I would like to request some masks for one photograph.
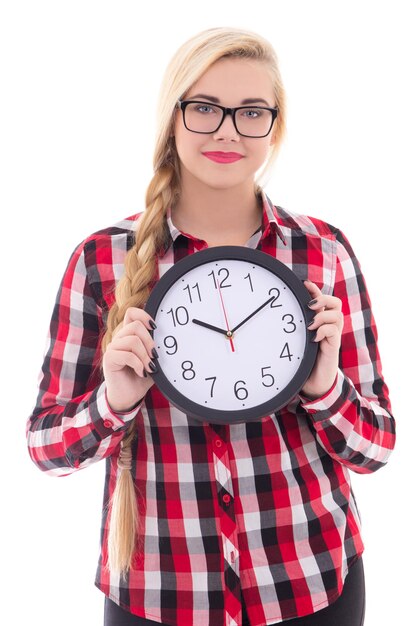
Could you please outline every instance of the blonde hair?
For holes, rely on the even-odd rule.
[[[256,33],[236,28],[218,27],[202,31],[184,43],[177,51],[166,69],[159,95],[156,142],[153,159],[154,174],[145,193],[145,210],[141,215],[135,235],[135,242],[125,257],[125,272],[115,288],[115,301],[108,314],[106,331],[102,341],[102,355],[115,334],[121,326],[128,307],[143,308],[149,296],[149,286],[156,274],[157,266],[156,252],[169,241],[169,232],[166,220],[167,207],[174,205],[180,194],[180,164],[173,134],[177,99],[183,98],[186,93],[211,65],[222,58],[233,57],[260,61],[264,64],[271,78],[278,115],[271,131],[276,136],[260,175],[254,182],[254,191],[258,195],[260,191],[259,181],[271,168],[276,159],[285,131],[286,107],[285,95],[275,51],[268,41]],[[118,464],[117,480],[109,511],[108,554],[107,570],[125,577],[132,565],[132,559],[136,550],[143,550],[144,541],[140,524],[136,491],[130,466],[126,459],[131,460],[131,446],[137,432],[136,420],[133,420],[121,444],[121,448],[125,461]]]

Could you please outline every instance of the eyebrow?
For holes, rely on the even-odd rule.
[[[189,97],[189,99],[193,99],[202,98],[211,101],[215,103],[220,103],[220,100],[216,97],[211,96],[203,94],[196,94],[196,95]],[[268,106],[269,106],[268,102],[262,98],[249,98],[241,101],[241,105],[247,104],[251,104],[261,102]]]

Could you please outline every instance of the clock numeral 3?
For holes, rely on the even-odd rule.
[[[180,325],[185,325],[188,323],[189,319],[189,315],[187,310],[185,306],[180,306],[175,309],[175,312],[173,308],[171,308],[168,312],[167,310],[167,314],[171,314],[174,327],[176,327],[177,323]]]
[[[272,293],[273,292],[277,292],[277,294],[271,302],[270,305],[271,308],[275,308],[280,307],[283,305],[281,304],[274,304],[279,297],[280,295],[280,290],[277,288],[271,288],[268,293],[269,293],[270,296]]]
[[[181,365],[183,369],[182,375],[185,380],[192,380],[195,376],[196,375],[194,370],[193,369],[193,365],[192,361],[186,360],[188,361],[183,361]],[[185,368],[185,364],[190,364],[190,366]],[[190,376],[186,375],[188,373],[192,374]]]
[[[164,338],[164,344],[166,348],[170,349],[174,349],[174,351],[169,353],[167,349],[166,352],[168,355],[172,355],[176,353],[178,349],[178,345],[176,340],[174,336],[168,335],[168,336]],[[168,339],[172,339],[173,341],[174,342],[170,345],[168,345],[167,341]]]
[[[282,320],[287,317],[291,318],[291,320],[285,323],[288,325],[292,325],[292,330],[287,330],[286,328],[282,329],[287,333],[291,333],[295,331],[296,329],[296,325],[293,320],[294,320],[294,316],[293,315],[288,313],[289,314],[285,314],[282,318]]]
[[[242,380],[237,380],[234,386],[234,392],[236,397],[240,400],[245,400],[248,396],[248,392],[246,388],[242,386],[241,387],[237,387],[238,383],[242,383],[246,386],[246,382]]]

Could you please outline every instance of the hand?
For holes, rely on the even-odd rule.
[[[309,307],[316,312],[313,325],[309,326],[309,330],[317,330],[315,341],[319,342],[319,348],[315,364],[311,373],[300,393],[312,399],[319,398],[329,391],[333,385],[338,371],[339,355],[344,318],[342,311],[342,303],[340,299],[334,296],[322,294],[316,284],[309,281],[304,281],[304,285],[308,290],[312,298],[318,301]]]
[[[137,403],[147,392],[154,382],[146,373],[152,374],[158,367],[154,364],[155,370],[149,365],[155,357],[152,353],[152,349],[155,349],[155,344],[149,332],[152,327],[149,322],[152,318],[142,309],[135,307],[129,307],[125,314],[122,325],[112,338],[103,356],[103,371],[106,384],[107,399],[110,406],[116,413],[126,411]]]
[[[195,319],[191,319],[192,322],[207,328],[218,332],[226,336],[227,338],[227,331],[225,330],[202,321]]]
[[[237,326],[232,329],[232,334],[259,311],[275,299],[275,296],[273,296],[270,298],[260,306],[253,312],[237,325]]]

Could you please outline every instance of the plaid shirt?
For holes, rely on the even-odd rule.
[[[120,606],[138,616],[171,625],[228,626],[241,624],[241,592],[244,598],[251,626],[271,624],[316,612],[337,599],[349,569],[363,551],[360,516],[350,482],[349,472],[370,473],[384,466],[395,444],[395,426],[377,345],[377,331],[361,267],[345,235],[339,229],[319,219],[290,212],[273,204],[263,190],[263,225],[245,244],[275,257],[292,269],[301,280],[309,278],[325,293],[341,298],[344,318],[338,373],[332,387],[324,396],[312,401],[298,394],[282,409],[255,422],[227,425],[201,423],[174,407],[153,384],[139,406],[127,413],[115,413],[110,409],[100,368],[100,346],[108,311],[114,300],[114,286],[123,274],[126,251],[132,246],[139,213],[89,236],[74,249],[64,274],[51,319],[36,405],[26,424],[30,458],[49,476],[65,476],[106,459],[100,557],[94,584]],[[137,420],[138,438],[134,440],[132,474],[139,492],[138,505],[145,530],[144,552],[136,555],[126,582],[104,571],[107,558],[108,502],[115,486],[121,441],[132,418]],[[167,218],[172,240],[158,254],[157,278],[181,258],[207,247],[207,243],[175,228],[168,210]]]

